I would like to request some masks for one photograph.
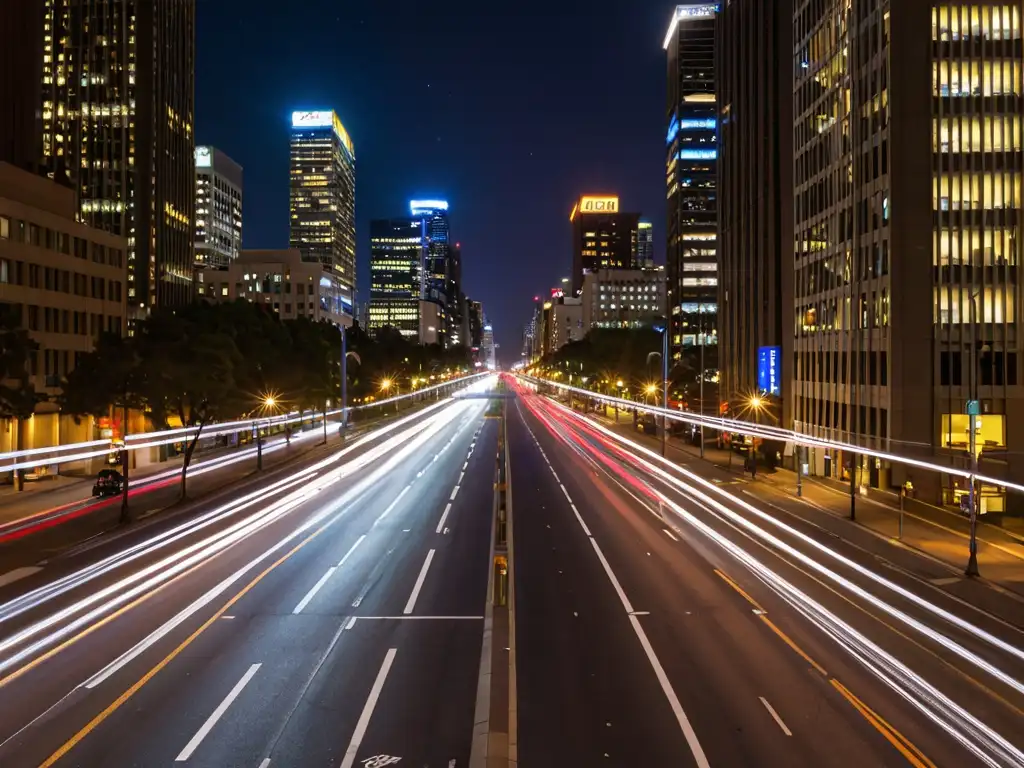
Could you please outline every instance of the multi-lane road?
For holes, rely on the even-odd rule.
[[[0,590],[0,765],[7,766],[410,766],[417,768],[483,768],[479,712],[506,708],[519,763],[525,766],[1024,765],[1024,636],[1017,626],[960,600],[941,586],[809,523],[794,509],[766,503],[734,479],[668,464],[590,418],[509,382],[518,397],[506,401],[505,424],[483,398],[445,401],[351,441],[344,448],[300,459],[266,478],[233,488],[179,515],[160,517],[79,548]],[[496,458],[501,431],[507,435],[507,484],[512,524],[514,638],[494,645],[488,627]],[[514,685],[481,685],[481,653],[495,671],[513,664]],[[476,696],[487,691],[504,698],[481,708]]]

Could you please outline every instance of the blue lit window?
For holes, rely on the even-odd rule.
[[[668,129],[666,141],[666,144],[671,144],[678,134],[679,128],[679,123],[674,115]]]
[[[714,130],[717,126],[715,118],[707,118],[705,119],[685,119],[680,121],[678,126],[680,130]]]
[[[678,159],[683,160],[712,160],[717,158],[717,149],[682,149],[678,154]]]

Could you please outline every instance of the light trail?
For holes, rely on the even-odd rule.
[[[778,553],[784,553],[876,608],[893,617],[1019,693],[1024,692],[1024,684],[948,636],[925,625],[756,525],[702,490],[711,491],[781,529],[833,559],[997,649],[1018,658],[1024,658],[1023,651],[855,563],[700,477],[557,403],[541,400],[546,416],[527,403],[545,426],[562,440],[585,448],[599,458],[598,449],[579,433],[573,441],[558,428],[587,432],[607,449],[664,482],[719,519],[747,532],[747,536]],[[679,518],[732,555],[875,676],[986,764],[1024,766],[1024,753],[905,665],[762,563],[756,557],[656,489],[645,485],[645,490]],[[686,483],[643,457],[665,464],[696,484]]]
[[[293,478],[276,490],[288,490],[300,481],[307,484],[244,519],[123,578],[24,628],[0,642],[0,653],[12,653],[0,663],[1,674],[137,597],[146,593],[277,521],[330,486],[349,476],[369,470],[353,487],[318,513],[317,520],[359,497],[471,407],[471,403],[446,401],[430,409],[442,408],[429,419],[421,419],[422,413],[415,415],[417,422],[352,460],[321,475],[320,471],[339,461],[341,457],[356,448],[356,444],[311,467],[297,480]],[[186,523],[63,579],[22,596],[0,607],[0,621],[9,619],[131,562],[173,544],[220,519],[266,499],[266,488],[202,516],[200,525]],[[381,432],[396,432],[397,424],[382,428]],[[14,652],[19,647],[41,635],[37,640]]]

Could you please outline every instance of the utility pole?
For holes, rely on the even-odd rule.
[[[702,305],[698,305],[698,326],[700,349],[700,375],[699,388],[700,410],[701,419],[699,425],[700,453],[700,458],[704,460],[704,427],[703,420],[705,408],[704,407],[704,384],[705,372],[704,349],[704,335],[703,328],[704,322]]]
[[[796,445],[796,459],[797,481],[797,496],[802,498],[802,453],[803,447],[799,445]]]
[[[129,415],[127,379],[125,383],[122,417],[122,473],[123,477],[122,484],[122,502],[120,516],[120,524],[127,524],[130,520],[129,505],[129,453],[127,440],[128,434],[128,417]]]
[[[262,438],[260,429],[257,421],[253,421],[253,428],[255,433],[257,448],[257,467],[258,471],[262,471],[263,467],[262,452]]]
[[[972,344],[971,357],[971,398],[967,404],[969,420],[969,446],[971,465],[969,496],[970,514],[969,560],[964,575],[975,577],[979,575],[977,556],[977,513],[980,500],[976,489],[978,465],[976,439],[977,417],[980,413],[980,405],[977,388],[978,348],[976,337],[976,303],[977,291],[971,295],[970,310],[971,340]]]
[[[339,326],[341,335],[341,422],[340,429],[343,437],[347,426],[347,336],[345,326]]]
[[[663,401],[662,405],[664,412],[662,418],[662,456],[666,458],[667,448],[667,434],[669,426],[669,421],[667,416],[668,402],[668,376],[669,330],[668,317],[663,330],[663,348],[662,352],[663,372]]]
[[[857,454],[851,454],[850,471],[850,520],[856,521],[856,482]]]

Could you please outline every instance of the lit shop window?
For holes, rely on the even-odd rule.
[[[976,429],[975,442],[977,450],[983,450],[987,448],[1005,448],[1005,417],[1000,414],[986,414],[975,418]],[[965,450],[969,450],[969,415],[956,413],[958,414],[942,414],[942,447],[950,447]]]
[[[933,179],[933,210],[949,211],[1015,208],[1021,204],[1020,175],[1015,173],[993,173],[991,174],[965,174],[943,175]]]
[[[1020,133],[1021,125],[1019,116],[991,117],[952,117],[933,121],[933,150],[945,153],[1020,151],[1021,147]]]

